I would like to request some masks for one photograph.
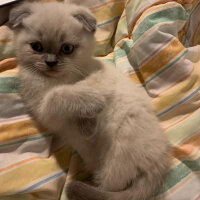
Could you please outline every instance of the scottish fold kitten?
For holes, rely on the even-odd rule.
[[[70,145],[79,153],[85,164],[87,170],[93,174],[94,182],[97,187],[91,186],[81,182],[73,181],[68,184],[67,191],[69,199],[78,200],[149,200],[161,183],[163,176],[168,169],[168,159],[169,145],[153,111],[147,95],[126,76],[110,65],[102,62],[93,57],[93,51],[95,44],[94,34],[96,27],[96,20],[89,10],[77,5],[58,3],[38,3],[25,3],[13,9],[10,14],[9,23],[15,34],[15,43],[17,56],[19,63],[19,75],[21,86],[21,95],[36,121],[48,130],[65,138],[66,142]]]

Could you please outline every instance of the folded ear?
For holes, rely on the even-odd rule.
[[[23,19],[30,15],[31,13],[31,12],[29,8],[29,3],[26,3],[22,4],[12,9],[9,14],[9,25],[11,29],[14,29],[23,25]]]
[[[76,8],[73,13],[73,15],[77,20],[83,24],[84,29],[90,32],[94,32],[96,31],[96,27],[97,21],[93,14],[90,11],[90,10],[84,7],[76,7]]]

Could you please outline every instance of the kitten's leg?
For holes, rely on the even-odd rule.
[[[155,191],[160,185],[162,181],[162,176],[167,172],[169,163],[168,159],[169,145],[162,131],[159,127],[155,117],[152,117],[151,113],[141,111],[143,110],[140,107],[136,116],[136,111],[125,117],[121,123],[116,134],[115,141],[107,154],[104,166],[96,174],[96,180],[98,180],[101,189],[107,191],[123,191],[128,189],[132,198],[130,198],[131,200],[148,199],[152,196]],[[123,199],[130,199],[128,198],[120,198]]]

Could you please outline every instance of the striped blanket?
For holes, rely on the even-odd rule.
[[[109,62],[132,78],[134,82],[145,89],[151,99],[160,122],[173,146],[173,154],[171,158],[171,167],[165,178],[163,186],[157,190],[155,200],[200,200],[200,194],[200,77],[200,33],[200,0],[94,0],[82,0],[94,13],[98,20],[96,56],[105,61]],[[74,178],[83,179],[85,174],[81,167],[80,160],[77,154],[73,153],[71,149],[63,146],[62,141],[48,133],[38,128],[28,114],[18,94],[18,80],[16,76],[18,70],[12,43],[12,32],[5,26],[0,26],[0,200],[66,200],[65,189],[67,182]]]

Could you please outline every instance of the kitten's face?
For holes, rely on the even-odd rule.
[[[23,19],[23,25],[16,33],[16,42],[17,56],[19,60],[21,68],[22,67],[28,68],[32,71],[42,72],[44,75],[51,76],[60,76],[75,73],[81,76],[87,73],[86,65],[91,56],[92,56],[94,44],[94,35],[91,30],[91,32],[84,29],[84,25],[72,15],[70,8],[66,7],[64,9],[60,2],[56,4],[47,3],[41,5],[45,5],[43,6],[37,4],[33,5],[32,13]]]

